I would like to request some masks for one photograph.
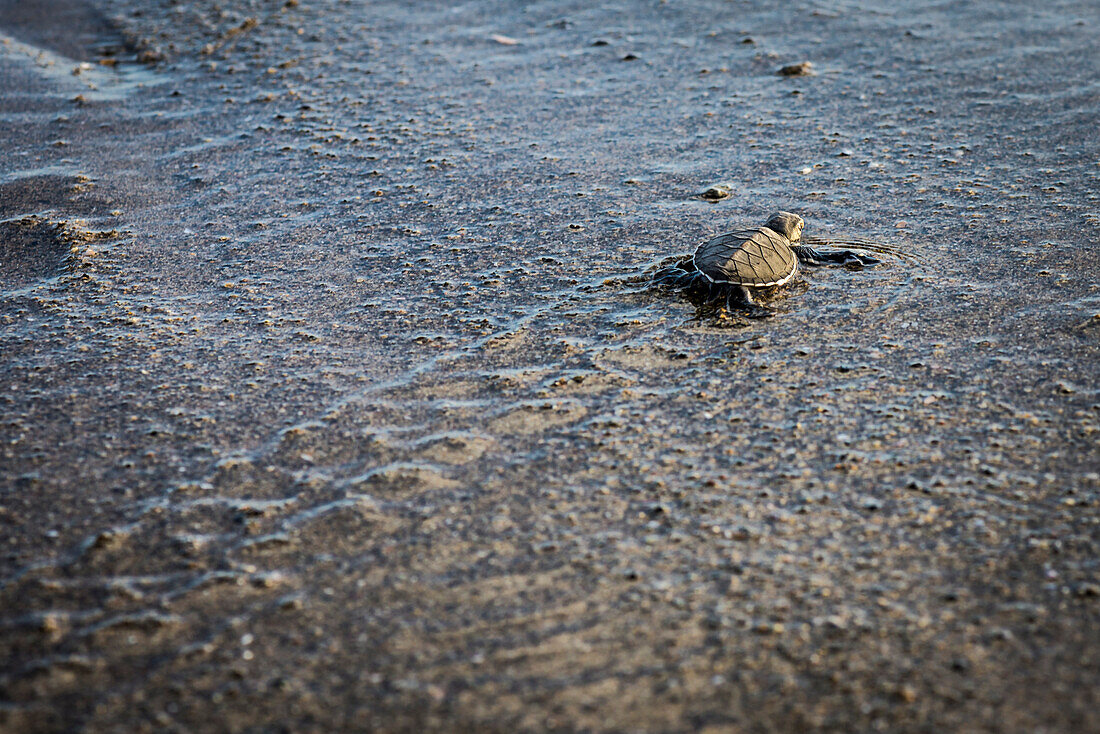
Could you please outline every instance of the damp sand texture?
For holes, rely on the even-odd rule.
[[[1100,360],[1099,59],[1096,3],[858,2],[472,3],[2,0],[0,25],[0,731],[501,731],[919,731],[1074,732],[1100,729]],[[685,298],[645,288],[636,276],[720,233],[757,224],[778,209],[801,214],[809,238],[882,244],[874,268],[808,268],[770,303],[772,318],[701,317]]]

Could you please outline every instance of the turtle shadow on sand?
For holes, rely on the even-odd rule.
[[[781,211],[773,215],[763,226],[724,233],[702,243],[692,255],[675,256],[662,261],[648,279],[649,286],[681,291],[697,307],[699,317],[716,316],[722,321],[734,314],[752,319],[766,318],[775,314],[767,304],[789,291],[792,284],[805,287],[805,283],[794,279],[801,266],[841,265],[854,271],[881,262],[878,258],[848,250],[823,251],[815,249],[801,236],[805,221],[798,215]],[[812,244],[831,244],[825,240],[814,240]]]

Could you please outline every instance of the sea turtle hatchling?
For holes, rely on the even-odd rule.
[[[868,265],[878,263],[876,258],[847,251],[822,252],[800,244],[804,220],[796,214],[780,211],[770,217],[766,224],[754,229],[734,231],[719,235],[701,244],[690,258],[683,258],[674,264],[660,269],[653,277],[653,283],[681,289],[711,304],[724,302],[727,306],[736,304],[750,309],[757,308],[753,298],[754,294],[767,293],[791,281],[797,272],[800,263],[808,265],[839,264]]]

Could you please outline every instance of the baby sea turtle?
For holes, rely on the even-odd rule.
[[[838,264],[869,265],[880,262],[875,258],[850,251],[822,252],[800,244],[804,220],[796,214],[781,211],[776,213],[761,227],[722,234],[701,244],[693,255],[657,271],[652,283],[680,289],[708,304],[725,303],[728,307],[735,304],[750,309],[758,309],[753,298],[754,294],[769,293],[793,279],[800,263],[808,265]]]

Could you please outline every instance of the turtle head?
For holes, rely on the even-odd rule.
[[[799,242],[804,225],[804,220],[799,216],[790,212],[780,211],[771,216],[765,226],[770,229],[786,237],[790,242]]]

